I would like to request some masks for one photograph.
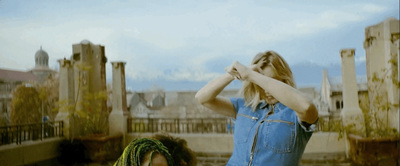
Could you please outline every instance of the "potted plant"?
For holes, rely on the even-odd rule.
[[[345,131],[348,133],[347,137],[350,146],[349,151],[349,156],[355,164],[360,165],[398,165],[399,153],[399,144],[400,138],[396,128],[389,127],[388,115],[390,110],[388,107],[384,107],[384,105],[388,106],[391,105],[393,109],[395,105],[385,102],[380,103],[378,108],[366,107],[365,106],[361,107],[363,112],[364,122],[363,130],[355,130],[354,127],[356,125],[350,125],[345,127]]]
[[[110,160],[116,160],[122,151],[122,135],[114,136],[108,136],[108,112],[105,108],[105,102],[107,99],[107,95],[105,91],[91,92],[85,82],[86,82],[84,76],[91,72],[91,67],[88,65],[83,63],[75,65],[79,70],[79,73],[77,77],[78,81],[76,91],[75,100],[69,105],[65,104],[66,102],[60,100],[60,107],[69,107],[70,111],[69,115],[73,122],[71,126],[71,131],[70,139],[71,145],[78,144],[83,144],[86,158],[90,161],[99,162],[104,162]]]
[[[108,112],[102,109],[102,101],[106,99],[106,94],[103,92],[99,92],[97,93],[88,93],[84,94],[83,99],[82,105],[81,109],[86,111],[76,111],[78,112],[81,125],[80,125],[83,131],[81,136],[74,138],[74,141],[79,141],[85,146],[86,150],[86,156],[91,160],[97,162],[104,162],[110,160],[116,160],[121,152],[122,142],[122,135],[114,136],[108,136],[107,132],[108,128]]]

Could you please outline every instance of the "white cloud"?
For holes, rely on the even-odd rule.
[[[145,69],[129,70],[129,68],[126,68],[131,72],[127,72],[128,77],[139,80],[159,80],[180,81],[208,81],[214,79],[222,74],[220,73],[210,72],[206,72],[197,70],[193,70],[193,68],[178,68],[173,70],[163,71],[155,69],[151,70]]]
[[[216,73],[200,71],[201,70],[195,70],[192,68],[180,68],[176,70],[171,72],[169,75],[165,75],[166,79],[165,77],[166,80],[177,81],[183,81],[187,80],[196,81],[208,81],[214,79],[222,74],[220,73]]]
[[[366,61],[366,56],[364,55],[362,56],[355,56],[355,64],[359,64],[367,62]]]
[[[383,12],[388,9],[386,8],[388,7],[380,6],[382,5],[370,4],[368,3],[363,5],[359,8],[364,12],[369,13],[378,13]]]

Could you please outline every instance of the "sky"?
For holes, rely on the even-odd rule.
[[[112,77],[111,62],[120,61],[126,62],[125,71],[128,90],[143,91],[155,88],[161,88],[167,91],[184,90],[198,90],[208,82],[225,73],[224,68],[236,61],[249,65],[256,53],[273,50],[283,56],[292,68],[298,87],[320,86],[322,78],[322,70],[327,69],[330,77],[340,76],[340,50],[350,48],[356,49],[356,75],[365,75],[364,28],[377,24],[391,17],[399,20],[399,0],[309,0],[305,1],[253,0],[205,0],[201,1],[179,0],[164,1],[150,0],[145,1],[139,0],[89,0],[83,1],[77,0],[63,1],[41,0],[30,1],[26,0],[0,0],[0,68],[23,71],[27,71],[35,67],[34,56],[41,46],[49,55],[49,67],[55,70],[59,68],[58,59],[69,58],[72,54],[72,45],[87,39],[94,44],[104,45],[107,59],[106,69],[107,82],[111,84]],[[235,81],[227,87],[233,89],[240,88],[241,81]]]

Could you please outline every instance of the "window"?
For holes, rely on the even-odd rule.
[[[338,101],[336,101],[336,109],[339,110],[340,108],[340,102]]]
[[[343,108],[343,101],[336,101],[336,109],[338,110]]]
[[[73,60],[75,61],[79,61],[80,59],[80,53],[77,53],[73,55]]]

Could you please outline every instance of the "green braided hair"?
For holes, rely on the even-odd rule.
[[[139,138],[141,139],[136,139],[130,142],[130,143],[125,149],[119,159],[115,162],[114,166],[140,166],[143,159],[146,154],[150,154],[150,166],[152,165],[152,162],[153,154],[157,154],[157,153],[161,154],[165,157],[167,161],[169,166],[173,166],[173,160],[167,148],[159,141],[155,139],[149,138]]]

